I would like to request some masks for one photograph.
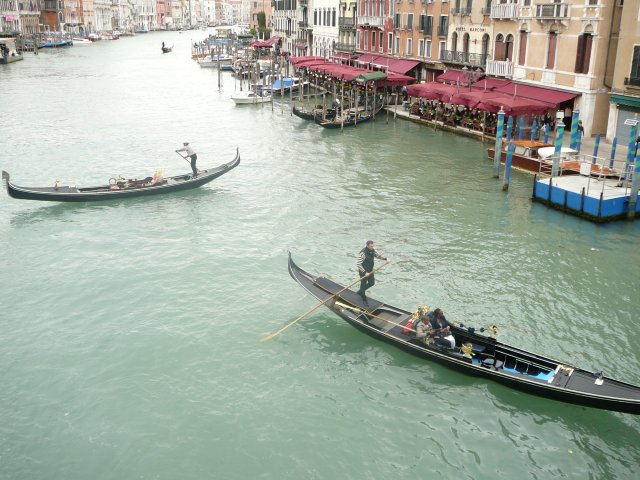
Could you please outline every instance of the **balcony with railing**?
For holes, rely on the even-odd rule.
[[[487,59],[485,73],[492,76],[511,77],[513,76],[513,68],[514,64],[511,60],[502,61]]]
[[[491,18],[496,19],[518,19],[519,8],[518,4],[514,3],[509,3],[505,4],[491,5]]]
[[[481,54],[448,50],[442,50],[440,56],[440,61],[461,66],[474,67],[484,67],[487,62],[488,54]]]
[[[422,33],[424,37],[431,37],[433,32],[433,28],[432,25],[426,25],[422,27],[419,27],[419,32],[421,32]]]
[[[353,53],[356,51],[355,44],[349,43],[336,43],[335,46],[335,50],[337,51],[349,53]]]
[[[460,11],[460,16],[470,16],[471,14],[471,9],[469,8],[461,8]]]
[[[299,21],[298,23],[298,27],[301,29],[307,29],[309,28],[309,24],[308,21]]]
[[[491,8],[489,7],[485,7],[481,9],[481,14],[484,16],[490,16],[491,14]]]
[[[355,25],[355,19],[351,17],[343,17],[338,19],[338,24],[339,28],[346,29],[353,29]]]
[[[569,8],[569,4],[557,3],[550,4],[535,4],[535,18],[540,19],[560,19],[568,17]]]
[[[635,77],[631,76],[633,77],[625,77],[624,81],[624,85],[629,86],[636,87],[640,87],[640,77]]]
[[[460,10],[462,9],[457,8],[454,8],[450,9],[450,14],[453,16],[460,16]]]
[[[384,17],[380,16],[358,16],[357,18],[358,26],[365,26],[382,27],[383,25]]]

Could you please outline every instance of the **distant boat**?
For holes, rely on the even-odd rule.
[[[168,53],[172,51],[173,47],[173,45],[172,45],[169,47],[163,46],[161,47],[162,53]]]
[[[15,38],[2,38],[0,41],[0,64],[6,64],[15,62],[24,59],[22,54],[17,51],[15,42]]]
[[[59,40],[51,39],[47,39],[39,43],[39,48],[59,48],[64,47],[73,46],[73,41],[69,40],[57,39]]]
[[[84,46],[91,45],[92,41],[87,38],[82,38],[74,37],[72,40],[73,46]]]
[[[225,54],[221,54],[219,55],[209,55],[205,57],[198,59],[198,63],[200,67],[205,68],[216,68],[220,65],[222,67],[227,65],[231,66],[233,58],[232,56]]]
[[[273,86],[269,85],[269,89],[273,89],[274,94],[285,92],[283,93],[288,93],[292,91],[298,91],[301,85],[308,85],[309,81],[301,82],[300,77],[286,77],[282,79],[279,78],[273,81]]]
[[[252,90],[244,91],[235,92],[230,98],[237,104],[254,104],[272,102],[272,97],[269,93],[260,91]]]

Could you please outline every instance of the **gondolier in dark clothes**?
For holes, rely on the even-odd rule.
[[[197,177],[197,170],[196,166],[197,156],[195,152],[191,146],[189,146],[189,142],[184,142],[182,148],[175,151],[179,153],[181,152],[185,152],[185,158],[190,157],[190,163],[194,177]]]
[[[391,261],[387,258],[381,256],[375,249],[374,241],[368,240],[365,247],[360,251],[357,263],[358,272],[361,279],[361,283],[360,288],[357,293],[361,296],[366,306],[369,305],[365,294],[366,290],[374,286],[375,280],[373,271],[374,267],[374,258],[384,260],[388,263]]]

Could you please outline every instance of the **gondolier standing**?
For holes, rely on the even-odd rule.
[[[374,258],[384,260],[388,263],[391,261],[387,258],[381,256],[375,249],[374,241],[368,240],[365,247],[360,251],[357,263],[358,272],[361,279],[361,283],[360,288],[357,293],[361,296],[366,306],[369,305],[365,294],[366,290],[375,285],[375,279],[373,271],[374,267]]]
[[[197,156],[193,148],[189,146],[189,142],[183,142],[183,148],[176,150],[176,153],[185,152],[184,158],[190,157],[190,163],[194,178],[197,177],[197,173],[198,171],[196,167]]]

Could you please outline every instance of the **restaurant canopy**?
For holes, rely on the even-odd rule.
[[[449,69],[440,75],[436,78],[437,81],[446,83],[463,85],[468,87],[470,78],[471,76],[471,83],[474,83],[484,77],[484,72],[480,71],[466,70]]]
[[[534,86],[515,83],[507,80],[488,78],[483,78],[472,85],[470,90],[465,87],[460,89],[460,85],[448,85],[438,81],[407,86],[407,91],[409,95],[431,100],[440,100],[446,103],[480,109],[497,114],[501,106],[506,114],[512,115],[523,114],[541,114],[568,100],[572,99],[578,94]],[[449,75],[450,79],[455,77]]]
[[[354,61],[360,65],[365,65],[371,68],[376,68],[385,70],[387,72],[391,72],[401,74],[405,74],[420,64],[421,62],[417,60],[409,60],[390,57],[383,55],[367,54],[363,54]]]
[[[270,48],[281,38],[277,36],[272,36],[274,37],[271,37],[265,41],[258,41],[250,42],[249,45],[250,47],[265,48]]]

